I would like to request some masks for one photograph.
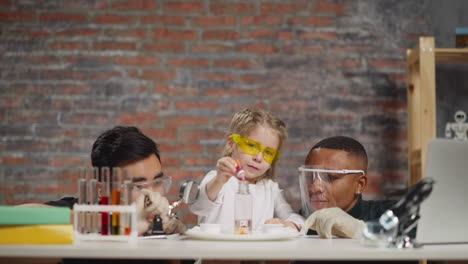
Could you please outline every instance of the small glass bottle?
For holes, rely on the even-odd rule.
[[[252,203],[253,201],[252,196],[249,191],[249,182],[244,180],[239,181],[239,186],[238,191],[235,196],[235,227],[234,234],[252,234]]]

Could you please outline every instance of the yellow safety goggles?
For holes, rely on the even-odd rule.
[[[250,155],[257,155],[261,151],[263,155],[263,159],[270,164],[279,159],[280,155],[281,155],[279,151],[275,149],[268,147],[266,147],[259,143],[249,138],[241,136],[242,135],[236,134],[232,134],[232,137],[234,141],[239,147],[242,151],[244,153]]]

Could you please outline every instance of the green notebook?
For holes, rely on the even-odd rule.
[[[70,215],[71,211],[69,208],[59,207],[34,207],[12,206],[0,206],[0,225],[27,225],[50,224],[70,224]]]

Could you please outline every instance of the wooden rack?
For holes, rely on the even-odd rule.
[[[419,46],[407,50],[407,60],[408,84],[407,88],[408,102],[408,147],[409,185],[412,185],[417,182],[422,178],[422,171],[425,167],[428,144],[430,140],[436,137],[436,109],[435,64],[438,62],[468,62],[468,49],[453,49],[435,48],[435,42],[433,37],[419,37]]]

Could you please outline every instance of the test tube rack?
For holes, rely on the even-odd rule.
[[[74,226],[74,239],[76,245],[84,241],[118,241],[134,243],[136,242],[138,237],[137,226],[137,213],[136,204],[132,203],[134,204],[128,205],[97,205],[75,204],[73,208]],[[98,233],[81,233],[79,229],[79,215],[85,213],[104,213],[125,213],[130,215],[130,221],[131,233],[128,235],[123,234],[115,235],[102,235]]]

